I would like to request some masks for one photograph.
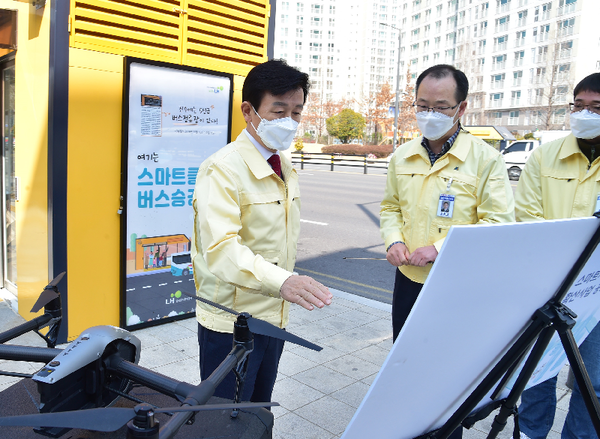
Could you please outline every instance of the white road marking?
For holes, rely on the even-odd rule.
[[[300,219],[300,222],[308,223],[312,224],[319,225],[327,226],[328,224],[329,223],[319,222],[313,221]]]
[[[144,286],[141,288],[145,289],[150,288],[153,286]]]
[[[180,283],[183,281],[180,280],[178,281],[174,281],[175,285],[176,283]]]
[[[129,291],[134,291],[135,289],[136,288],[133,288],[125,290],[128,292]]]
[[[166,283],[162,283],[162,284],[157,285],[159,286],[164,286],[168,284]]]

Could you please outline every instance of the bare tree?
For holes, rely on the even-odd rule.
[[[410,64],[407,69],[406,78],[406,84],[403,94],[403,100],[399,102],[398,121],[398,143],[401,144],[405,133],[414,131],[417,128],[415,112],[412,105],[415,100],[415,89],[410,80],[411,76],[410,69]]]
[[[536,53],[536,59],[541,66],[535,69],[532,81],[534,85],[530,102],[532,106],[528,109],[534,113],[532,125],[543,130],[561,129],[565,124],[565,117],[568,107],[567,99],[572,89],[570,78],[570,63],[561,63],[562,57],[570,57],[569,41],[561,41],[559,30],[561,20],[558,20],[548,45],[538,47]],[[563,117],[559,114],[562,109]]]
[[[371,93],[368,98],[363,101],[363,106],[362,110],[366,120],[367,127],[372,135],[375,142],[379,141],[379,133],[386,133],[391,127],[393,119],[390,117],[389,110],[394,101],[394,94],[389,83],[385,83],[381,87],[379,91],[375,93]],[[385,135],[381,137],[385,140]]]

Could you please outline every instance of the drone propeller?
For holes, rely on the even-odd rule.
[[[248,316],[247,319],[249,329],[253,333],[267,336],[291,342],[316,351],[321,351],[323,348],[304,339],[281,329],[265,321],[253,317],[246,313],[243,313]],[[193,294],[181,291],[183,294],[222,310],[237,316],[241,314],[224,306]]]
[[[62,279],[66,272],[62,272],[53,279],[44,289],[38,298],[31,310],[32,313],[36,313],[42,308],[50,302],[60,296],[55,289],[55,288]]]
[[[76,411],[72,411],[45,413],[0,418],[0,426],[43,427],[52,427],[90,430],[104,432],[111,432],[120,429],[137,415],[136,408],[127,408],[114,407],[110,408],[99,408]],[[279,406],[277,402],[263,403],[249,403],[240,403],[201,405],[151,409],[154,413],[193,412],[212,410],[242,409],[264,407]]]

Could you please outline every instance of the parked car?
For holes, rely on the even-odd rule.
[[[502,151],[503,156],[506,163],[509,179],[514,180],[518,180],[527,160],[534,149],[540,146],[540,142],[536,140],[526,140],[524,141],[516,141]]]

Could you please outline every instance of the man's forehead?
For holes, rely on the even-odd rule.
[[[303,107],[304,99],[303,100],[304,95],[303,91],[300,87],[299,89],[286,93],[282,95],[274,95],[270,92],[266,92],[263,99],[263,102],[271,106],[279,106],[288,107],[293,104],[295,107]],[[295,106],[294,101],[296,101]]]
[[[417,93],[417,100],[424,100],[421,96],[425,90],[430,93],[434,92],[436,93],[435,100],[437,102],[448,101],[448,99],[453,100],[457,86],[456,82],[452,76],[450,75],[440,78],[429,76],[425,77],[419,86]]]
[[[600,102],[600,93],[588,90],[584,90],[579,92],[577,96],[575,98],[576,101],[589,100],[596,102]]]

